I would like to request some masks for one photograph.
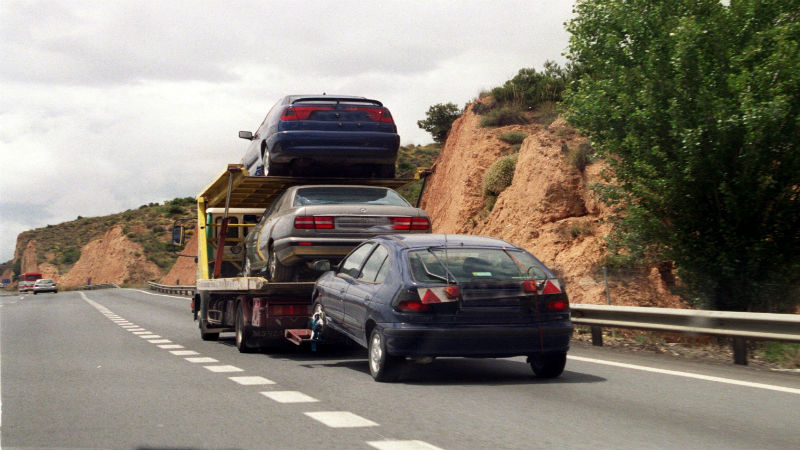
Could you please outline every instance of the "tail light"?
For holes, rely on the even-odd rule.
[[[522,282],[522,287],[524,292],[527,293],[538,293],[538,288],[537,284],[535,280],[527,280]]]
[[[391,217],[393,229],[398,230],[426,230],[430,229],[430,220],[426,217]]]
[[[416,289],[406,289],[398,292],[392,302],[394,309],[400,312],[425,312],[431,309],[430,304],[422,303]]]
[[[280,120],[285,121],[308,120],[311,114],[316,111],[333,111],[337,108],[330,106],[290,106],[285,109],[282,114]],[[347,107],[339,109],[342,111],[359,111],[365,113],[370,121],[386,123],[394,123],[393,118],[389,110],[384,108],[362,107]]]
[[[445,288],[445,293],[447,298],[452,299],[456,299],[460,296],[460,291],[458,286],[450,285]]]
[[[297,229],[334,229],[334,218],[330,216],[297,216],[294,221],[294,227]]]
[[[558,299],[548,300],[546,304],[546,310],[552,312],[566,312],[569,308],[569,301],[565,298],[556,298]]]

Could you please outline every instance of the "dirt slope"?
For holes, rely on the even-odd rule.
[[[85,285],[90,277],[92,284],[105,283],[109,282],[118,284],[129,283],[138,283],[148,280],[153,280],[160,276],[161,272],[158,267],[147,259],[141,246],[137,243],[131,241],[123,234],[122,226],[116,225],[110,228],[103,237],[91,241],[81,249],[81,257],[67,274],[61,277],[60,283],[67,286]]]
[[[608,209],[596,200],[588,187],[598,181],[602,166],[597,163],[589,165],[583,173],[566,162],[566,149],[574,148],[586,140],[559,119],[548,126],[534,124],[482,129],[479,118],[470,107],[454,124],[429,180],[420,205],[432,217],[434,232],[475,234],[498,237],[529,250],[565,279],[572,302],[603,304],[607,302],[602,276],[597,276],[605,254],[604,237],[610,229]],[[611,280],[612,304],[682,307],[678,298],[667,293],[658,270],[627,277],[624,281]],[[528,134],[520,149],[512,185],[502,192],[491,212],[486,209],[481,185],[484,172],[497,158],[511,151],[497,136],[507,131],[520,131]]]

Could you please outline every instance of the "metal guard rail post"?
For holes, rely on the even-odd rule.
[[[734,363],[747,365],[747,340],[756,340],[800,342],[800,315],[719,311],[690,310],[667,308],[616,306],[585,304],[572,304],[570,308],[573,323],[577,325],[587,325],[591,327],[593,345],[602,346],[602,327],[623,328],[729,337],[733,339]]]
[[[163,285],[148,281],[149,289],[159,292],[175,295],[190,296],[188,297],[194,296],[196,288],[194,285]]]

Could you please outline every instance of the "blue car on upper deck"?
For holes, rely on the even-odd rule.
[[[241,162],[252,175],[287,176],[302,176],[307,175],[394,178],[396,161],[400,140],[395,123],[390,112],[380,101],[356,96],[326,95],[288,95],[279,100],[270,110],[256,132],[240,131],[238,137],[252,141]]]
[[[323,341],[343,335],[367,348],[370,372],[377,381],[393,380],[397,374],[396,368],[407,359],[427,361],[435,357],[507,357],[525,355],[536,376],[548,378],[560,376],[564,368],[572,330],[568,299],[562,282],[528,251],[498,239],[480,236],[431,234],[399,234],[374,237],[357,247],[334,269],[323,274],[316,282],[313,295],[312,338]]]

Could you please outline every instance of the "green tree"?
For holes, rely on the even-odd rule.
[[[453,122],[462,114],[458,106],[452,103],[443,104],[439,103],[430,107],[426,113],[426,119],[417,121],[418,127],[430,133],[436,143],[444,143],[446,139]]]
[[[676,263],[680,276],[703,307],[732,310],[790,309],[799,302],[796,297],[777,306],[759,292],[765,284],[800,283],[800,100],[800,0],[731,0],[729,7],[716,0],[675,0],[671,2],[579,0],[575,7],[575,17],[566,25],[571,34],[568,58],[581,69],[581,78],[571,83],[564,100],[569,107],[568,119],[591,138],[594,149],[608,160],[615,182],[602,190],[607,201],[620,205],[625,210],[615,236],[633,255],[649,261],[670,260]]]

